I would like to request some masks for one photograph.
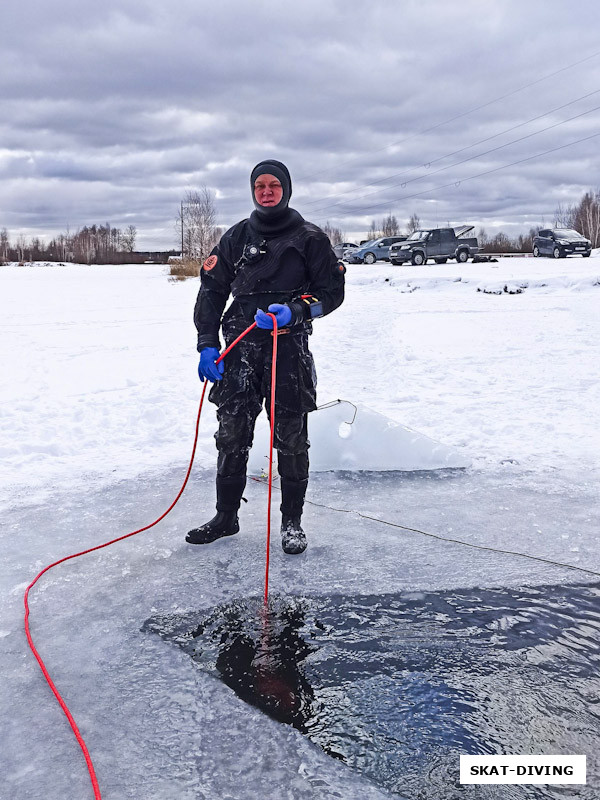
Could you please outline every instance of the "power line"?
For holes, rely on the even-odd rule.
[[[369,153],[375,153],[383,151],[402,144],[416,137],[437,129],[441,127],[503,100],[542,82],[561,73],[590,60],[600,55],[600,51],[596,51],[590,55],[578,61],[572,63],[568,65],[496,98],[441,122],[415,133],[403,139],[389,144],[381,148],[367,151]],[[362,155],[351,158],[339,163],[334,167],[316,172],[298,176],[298,180],[306,180],[315,176],[326,174],[337,171],[342,166],[346,164],[358,161],[364,157],[364,153]]]
[[[512,145],[533,137],[591,113],[600,110],[600,105],[562,121],[545,127],[539,130],[496,147],[449,165],[445,166],[421,176],[384,187],[386,189],[394,188],[398,186],[404,187],[408,184],[463,164],[505,148]],[[343,201],[326,205],[319,209],[313,210],[317,213],[322,213],[327,210],[336,206],[341,205]],[[376,191],[360,196],[354,199],[359,200],[380,192]]]
[[[401,201],[421,196],[436,191],[453,186],[457,188],[463,183],[476,178],[491,174],[496,172],[558,151],[595,138],[600,136],[600,131],[589,136],[574,141],[501,166],[488,170],[432,188],[416,193],[405,195],[377,204],[356,209],[352,208],[347,208],[347,213],[358,213],[367,211]]]
[[[414,167],[410,168],[404,172],[390,175],[365,185],[365,188],[383,183],[397,177],[403,177],[410,174],[420,168],[424,168],[428,169],[431,165],[460,153],[531,123],[535,121],[565,108],[591,96],[600,93],[600,88],[587,94],[556,107],[518,124],[485,138],[479,140],[459,149],[443,155],[437,158]],[[303,205],[318,205],[323,203],[327,200],[339,198],[357,191],[353,188],[325,198],[307,201]],[[323,208],[331,207],[328,205]]]

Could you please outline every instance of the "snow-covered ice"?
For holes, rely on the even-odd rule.
[[[598,320],[600,271],[597,258],[560,260],[513,258],[496,263],[416,267],[356,266],[348,267],[346,303],[335,313],[317,323],[311,342],[319,373],[319,404],[338,399],[360,402],[395,421],[465,453],[480,468],[491,468],[510,460],[536,472],[552,469],[597,470],[598,435],[592,422],[600,405]],[[191,317],[197,282],[169,283],[161,267],[152,265],[91,267],[72,265],[40,267],[5,267],[0,271],[2,311],[0,349],[5,375],[0,396],[2,502],[14,502],[22,486],[28,496],[56,481],[72,486],[76,480],[121,478],[183,462],[189,453],[190,437],[199,397],[199,386],[193,362],[195,334]],[[214,412],[206,403],[197,464],[212,467]],[[527,286],[517,296],[504,293],[503,286]]]
[[[270,582],[274,592],[313,597],[453,591],[471,587],[513,587],[592,582],[594,576],[504,554],[475,550],[371,521],[367,516],[483,546],[501,547],[600,572],[598,494],[600,440],[596,424],[600,400],[600,260],[596,258],[559,260],[510,258],[495,263],[414,267],[348,266],[346,303],[334,314],[316,323],[311,343],[318,369],[320,404],[339,398],[363,405],[458,452],[471,465],[467,470],[397,473],[325,473],[312,476],[306,518],[310,545],[304,557],[285,558],[274,542]],[[197,282],[172,283],[159,266],[38,266],[0,268],[0,354],[4,377],[0,397],[0,455],[3,566],[0,581],[3,609],[0,625],[3,795],[15,800],[92,796],[81,754],[26,645],[22,629],[22,594],[27,583],[48,562],[147,524],[164,511],[177,493],[189,459],[200,392],[192,318]],[[211,513],[214,499],[214,410],[205,403],[195,470],[181,502],[162,524],[134,538],[50,571],[32,591],[32,634],[90,746],[105,800],[189,798],[390,798],[389,791],[326,755],[297,731],[244,704],[212,676],[193,668],[189,657],[139,629],[153,615],[194,611],[261,594],[264,565],[265,489],[250,483],[239,537],[204,548],[189,548],[183,533]],[[581,799],[598,795],[598,766],[588,757],[588,787],[579,787]],[[465,793],[465,797],[509,797],[490,787],[488,794]]]

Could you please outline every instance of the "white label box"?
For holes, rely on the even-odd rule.
[[[460,755],[460,784],[586,784],[586,755]]]

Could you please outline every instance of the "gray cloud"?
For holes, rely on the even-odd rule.
[[[426,224],[469,221],[489,228],[499,223],[519,231],[552,216],[557,204],[577,202],[584,191],[600,184],[596,138],[535,159],[529,157],[599,132],[599,111],[501,148],[506,143],[600,105],[600,93],[499,137],[500,132],[599,88],[600,54],[570,69],[563,68],[600,50],[596,35],[600,13],[592,0],[566,6],[558,0],[523,2],[500,0],[494,5],[468,0],[457,6],[444,0],[319,2],[308,0],[297,7],[271,0],[257,4],[234,0],[221,4],[184,0],[172,9],[159,0],[60,0],[23,3],[8,0],[3,21],[3,68],[0,79],[3,114],[0,123],[0,225],[16,233],[52,234],[95,221],[138,225],[140,247],[175,247],[173,221],[185,190],[205,184],[218,193],[219,222],[229,225],[250,212],[248,173],[255,162],[265,157],[278,157],[291,167],[296,208],[319,224],[328,220],[347,232],[362,236],[371,221],[392,212],[403,222],[415,211]],[[467,179],[493,169],[486,177]]]

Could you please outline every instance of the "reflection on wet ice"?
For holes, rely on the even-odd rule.
[[[600,647],[599,585],[587,586],[548,586],[516,590],[479,589],[411,594],[304,598],[272,597],[266,609],[260,598],[240,600],[207,611],[150,618],[144,627],[183,647],[201,668],[222,679],[239,697],[278,720],[294,726],[330,754],[390,789],[414,797],[431,797],[434,782],[436,799],[447,800],[455,796],[459,753],[592,753],[597,746]],[[518,798],[555,798],[560,787],[520,787]],[[588,787],[581,787],[580,798],[592,797],[593,776],[588,776]]]
[[[248,620],[249,609],[241,604],[228,606],[224,619],[212,617],[193,631],[192,635],[197,641],[194,657],[201,663],[210,660],[224,682],[246,701],[258,707],[278,720],[293,725],[304,732],[304,721],[312,715],[310,707],[314,699],[314,693],[303,672],[302,663],[306,656],[315,649],[307,644],[299,633],[304,623],[304,611],[298,603],[276,609],[259,606],[251,610],[257,619]],[[218,642],[216,653],[212,647]]]

